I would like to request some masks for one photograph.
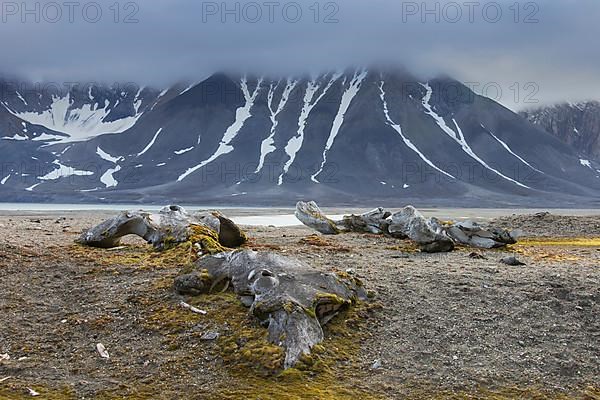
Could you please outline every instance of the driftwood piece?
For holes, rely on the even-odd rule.
[[[82,233],[77,242],[88,246],[104,248],[111,248],[119,246],[122,237],[132,234],[139,236],[159,250],[164,248],[191,240],[205,252],[212,253],[224,251],[228,248],[238,247],[245,242],[246,238],[243,232],[233,222],[217,212],[203,212],[190,214],[182,207],[175,205],[163,207],[158,213],[151,213],[140,211],[125,211]]]
[[[444,252],[451,251],[458,244],[481,248],[494,248],[516,243],[519,235],[519,231],[509,231],[493,227],[484,227],[472,221],[443,223],[435,218],[428,219],[412,206],[408,206],[393,215],[382,208],[378,208],[365,214],[346,216],[340,221],[334,221],[328,218],[314,202],[298,202],[296,209],[296,216],[303,224],[324,234],[335,234],[345,232],[363,232],[387,234],[397,238],[409,238],[417,243],[423,252]]]
[[[240,250],[201,258],[197,261],[195,272],[177,277],[174,283],[175,291],[185,295],[197,295],[209,292],[227,280],[244,305],[249,306],[252,314],[268,327],[269,341],[284,348],[285,354],[284,368],[293,367],[302,355],[310,353],[312,347],[323,340],[323,326],[344,307],[351,305],[358,299],[366,299],[366,293],[359,280],[352,277],[321,272],[296,259],[270,252],[258,252],[247,250]]]

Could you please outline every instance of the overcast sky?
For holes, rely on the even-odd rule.
[[[220,2],[205,2],[198,0],[148,0],[131,3],[120,1],[116,15],[115,0],[77,1],[26,1],[0,3],[0,71],[5,74],[16,74],[35,81],[131,81],[159,86],[182,80],[199,80],[220,69],[246,70],[268,74],[283,74],[334,69],[352,65],[369,65],[382,62],[402,65],[423,76],[445,73],[479,88],[487,87],[487,94],[513,109],[531,106],[536,101],[546,103],[600,98],[600,0],[503,1],[428,1],[425,8],[421,1],[381,0],[301,1],[227,1],[226,11]]]

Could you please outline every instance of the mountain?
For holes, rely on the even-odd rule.
[[[0,172],[0,196],[4,201],[133,202],[171,202],[225,205],[292,205],[298,199],[315,199],[326,204],[422,204],[472,207],[498,205],[596,205],[600,189],[600,165],[593,161],[583,163],[578,151],[527,120],[487,98],[479,96],[459,82],[444,76],[424,83],[402,69],[351,70],[276,79],[218,73],[191,87],[178,86],[163,90],[83,85],[59,94],[3,92],[0,101],[0,154],[7,161]]]
[[[566,103],[524,111],[519,113],[525,118],[573,147],[583,155],[590,159],[600,160],[600,102],[596,101],[574,103]]]

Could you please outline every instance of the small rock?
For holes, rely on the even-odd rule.
[[[483,254],[475,252],[473,252],[469,254],[469,257],[472,259],[476,259],[485,260],[488,258],[483,255]]]
[[[526,264],[520,261],[514,256],[511,256],[503,258],[499,261],[502,263],[511,266],[522,266],[526,265]]]
[[[214,332],[210,331],[205,333],[200,337],[201,340],[210,341],[218,339],[220,335],[218,332]]]
[[[355,269],[351,268],[347,268],[345,272],[351,275],[354,275],[356,273]]]
[[[110,357],[108,352],[105,347],[102,343],[98,343],[96,346],[96,348],[99,354],[102,358],[109,359]]]
[[[371,369],[380,369],[382,367],[382,363],[380,359],[376,359],[373,364],[372,363]]]
[[[10,360],[11,356],[7,353],[4,354],[0,354],[0,362],[2,361],[6,361]]]
[[[41,223],[41,220],[39,219],[31,219],[30,222],[33,223]]]
[[[395,254],[397,255],[393,255],[389,258],[396,259],[405,259],[409,258],[409,255],[407,254]]]

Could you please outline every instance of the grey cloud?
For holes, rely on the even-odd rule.
[[[496,82],[502,90],[501,102],[514,109],[533,105],[524,101],[527,84],[534,83],[538,89],[533,99],[545,103],[566,100],[571,101],[600,97],[600,53],[595,42],[600,35],[600,3],[596,0],[520,1],[518,23],[514,19],[514,0],[476,3],[473,22],[469,20],[467,1],[413,2],[386,0],[320,2],[319,23],[314,22],[314,0],[296,2],[304,12],[299,22],[287,22],[281,11],[289,1],[276,2],[274,23],[269,21],[266,0],[238,2],[240,11],[245,8],[252,19],[252,5],[261,4],[262,17],[255,24],[242,18],[238,24],[230,13],[223,24],[220,13],[203,17],[203,9],[213,11],[224,3],[186,0],[138,1],[137,23],[123,23],[125,16],[135,10],[125,1],[120,2],[119,24],[114,22],[114,13],[109,7],[115,0],[100,0],[103,16],[98,23],[86,22],[80,13],[87,1],[79,2],[73,23],[69,22],[63,6],[63,18],[54,24],[46,21],[35,22],[30,14],[25,24],[21,20],[22,9],[14,15],[1,14],[0,28],[2,60],[0,71],[36,80],[71,81],[75,80],[132,81],[160,86],[181,80],[198,80],[217,70],[245,70],[268,74],[281,74],[342,68],[351,65],[368,65],[380,62],[400,64],[423,76],[447,73],[463,81],[477,82],[479,87],[493,87]],[[504,13],[497,23],[482,15],[482,9],[487,6],[492,18],[497,4]],[[430,10],[437,6],[440,11],[440,22],[436,23],[434,14],[421,15],[425,5]],[[48,2],[26,1],[28,9],[48,7]],[[336,23],[326,23],[322,20],[337,8]],[[456,4],[464,14],[454,23],[449,20],[455,17]],[[524,23],[524,19],[531,13],[538,23]],[[234,8],[236,2],[226,1],[227,9]],[[288,8],[288,19],[294,18],[293,8]],[[404,11],[414,11],[414,5],[421,10],[409,15]],[[521,89],[516,98],[515,87]],[[3,12],[9,2],[3,2]]]

